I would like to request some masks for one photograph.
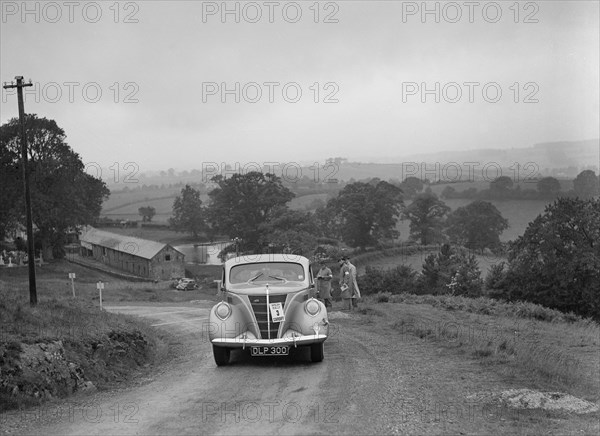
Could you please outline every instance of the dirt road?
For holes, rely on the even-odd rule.
[[[325,347],[325,361],[317,364],[310,363],[309,354],[301,348],[287,358],[254,358],[240,351],[233,353],[231,366],[217,367],[214,363],[210,344],[204,334],[210,301],[174,306],[113,306],[107,310],[146,317],[156,326],[168,330],[179,338],[179,354],[168,364],[139,385],[120,390],[84,396],[6,417],[11,432],[21,434],[144,434],[480,434],[527,433],[531,418],[495,404],[478,403],[476,393],[519,387],[517,380],[511,384],[479,363],[412,336],[400,334],[375,316],[355,313],[349,314],[335,311],[330,314],[332,330]],[[570,428],[562,426],[557,432],[567,433]]]

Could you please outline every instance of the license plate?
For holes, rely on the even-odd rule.
[[[289,346],[263,346],[261,347],[251,347],[251,356],[281,356],[289,354]]]

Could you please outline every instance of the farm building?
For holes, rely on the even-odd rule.
[[[160,280],[165,280],[175,277],[181,277],[185,276],[184,254],[167,244],[133,237],[125,236],[96,229],[90,226],[80,235],[81,251],[81,256],[89,257],[122,271],[143,277]]]

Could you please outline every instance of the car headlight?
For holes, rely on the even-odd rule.
[[[305,306],[305,310],[310,316],[314,316],[318,314],[319,313],[321,309],[319,304],[317,300],[313,299],[311,299],[306,302]]]
[[[215,315],[222,320],[226,320],[231,314],[232,310],[231,311],[231,307],[228,303],[222,302],[217,305],[217,306],[215,310]]]

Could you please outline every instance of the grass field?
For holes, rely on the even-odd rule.
[[[545,206],[551,202],[544,200],[504,200],[500,201],[491,201],[501,213],[504,218],[508,219],[509,227],[500,236],[500,241],[505,242],[515,239],[523,234],[529,223],[535,219],[539,214],[543,213]],[[397,228],[400,232],[400,241],[406,241],[409,239],[410,231],[410,223],[407,219],[398,222]],[[471,203],[474,200],[464,199],[448,199],[442,201],[453,210]]]
[[[506,303],[485,298],[473,299],[462,297],[400,294],[391,296],[389,302],[381,303],[381,296],[376,295],[364,297],[362,312],[377,317],[385,317],[397,334],[390,334],[390,341],[400,343],[414,335],[424,341],[434,342],[451,352],[462,354],[468,359],[477,359],[488,368],[498,372],[508,380],[530,388],[548,391],[562,391],[595,403],[600,399],[600,361],[596,358],[600,344],[600,326],[591,320],[569,319],[559,312],[529,303]],[[598,423],[597,415],[590,418]],[[542,315],[546,320],[539,320]]]
[[[290,209],[304,211],[309,210],[313,211],[316,209],[314,206],[317,202],[321,201],[324,205],[327,201],[328,197],[328,193],[323,193],[319,194],[311,194],[293,198],[288,204]]]
[[[155,208],[156,214],[153,218],[153,222],[160,223],[167,223],[172,214],[173,203],[175,199],[181,192],[181,188],[164,188],[166,189],[155,190],[120,192],[115,194],[111,194],[103,205],[101,216],[105,216],[112,219],[133,220],[140,220],[141,218],[138,212],[139,207],[150,206]],[[208,200],[208,195],[202,195],[201,198],[204,203]]]
[[[390,269],[402,265],[406,265],[412,267],[415,271],[420,272],[426,257],[431,253],[437,253],[437,250],[433,250],[409,255],[401,255],[376,258],[368,261],[365,265],[357,264],[358,274],[364,274],[366,265],[382,269]],[[507,259],[499,257],[493,255],[485,256],[478,253],[473,253],[476,258],[483,277],[484,279],[492,265],[496,264]]]
[[[144,206],[153,206],[157,211],[152,221],[158,223],[167,223],[172,214],[173,201],[180,192],[181,188],[163,188],[165,189],[139,191],[119,192],[111,195],[104,204],[101,215],[114,219],[141,220],[137,209]],[[501,241],[506,242],[522,235],[529,222],[543,212],[545,205],[550,202],[546,200],[496,200],[492,202],[509,222],[509,228],[500,235]],[[329,197],[327,193],[313,194],[296,197],[288,204],[291,209],[303,211],[308,210],[314,210],[315,206],[321,202],[325,203]],[[489,182],[483,181],[477,181],[443,185],[432,185],[432,191],[439,195],[446,186],[451,186],[459,191],[473,187],[479,190],[489,189]],[[464,206],[474,200],[467,199],[447,199],[443,201],[453,210],[459,207]],[[397,228],[401,233],[400,240],[405,242],[409,238],[409,221],[399,221]],[[522,189],[536,189],[536,182],[526,181],[520,181],[514,185],[520,185]],[[572,189],[572,181],[560,180],[562,190]],[[202,195],[203,202],[208,201],[208,195]],[[411,203],[407,200],[406,205]]]
[[[212,283],[204,289],[183,292],[171,289],[171,281],[135,283],[119,279],[101,272],[62,260],[48,263],[36,269],[37,287],[38,296],[40,301],[72,299],[71,282],[68,278],[68,274],[72,272],[76,274],[75,285],[76,299],[81,302],[91,307],[99,307],[99,295],[96,286],[97,281],[101,280],[106,284],[103,293],[103,303],[109,304],[125,301],[172,302],[181,302],[202,299],[210,299],[215,292]],[[0,269],[0,296],[7,296],[25,301],[28,297],[28,271],[26,267]]]

